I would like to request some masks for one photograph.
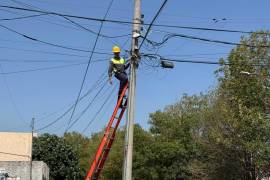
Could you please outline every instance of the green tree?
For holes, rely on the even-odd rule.
[[[269,89],[270,71],[270,58],[268,48],[264,47],[270,45],[270,36],[261,32],[252,34],[249,38],[242,38],[241,43],[254,46],[255,47],[239,46],[233,49],[228,58],[229,63],[234,65],[227,67],[223,67],[222,71],[224,75],[220,79],[220,93],[226,106],[230,109],[231,115],[230,120],[225,119],[225,123],[230,126],[230,132],[228,138],[229,144],[238,154],[242,163],[241,169],[242,169],[243,179],[258,179],[270,173],[268,172],[263,172],[268,168],[270,164],[268,160],[270,147],[269,143],[270,137],[270,123],[269,118],[264,114],[269,114],[269,105],[270,93]],[[247,71],[255,75],[247,77],[239,73],[243,71]]]
[[[191,170],[188,165],[198,156],[198,145],[196,141],[196,137],[198,136],[200,131],[199,127],[201,116],[201,112],[206,106],[206,99],[203,95],[197,96],[190,96],[184,95],[181,100],[177,103],[173,105],[166,108],[164,112],[158,111],[150,115],[150,126],[151,124],[150,132],[154,138],[154,142],[151,148],[151,156],[149,160],[153,169],[155,168],[156,176],[150,179],[187,179],[189,176],[190,178]]]
[[[133,165],[133,169],[134,179],[148,179],[150,171],[148,171],[148,166],[145,164],[147,159],[147,154],[148,154],[147,150],[151,143],[151,135],[147,131],[143,130],[137,123],[134,127],[134,136]],[[119,129],[116,136],[115,140],[101,175],[100,179],[118,180],[122,178],[124,150],[124,141],[125,133],[124,129]],[[92,153],[91,158],[92,159],[97,148],[104,133],[97,133],[92,136],[90,141],[91,145],[89,149]]]
[[[39,137],[34,139],[33,146],[33,159],[43,161],[47,164],[50,169],[50,179],[61,180],[66,179],[75,180],[73,179],[78,179],[80,170],[79,167],[79,163],[77,155],[72,148],[72,146],[68,145],[64,140],[64,139],[55,135],[45,134],[44,134]]]
[[[205,94],[189,96],[185,95],[176,103],[167,107],[162,111],[157,111],[151,114],[149,122],[150,126],[149,131],[145,131],[139,125],[135,125],[134,134],[133,175],[134,180],[145,179],[154,180],[165,179],[173,179],[178,180],[182,179],[225,180],[260,180],[264,177],[270,177],[270,73],[270,62],[269,51],[266,47],[270,45],[269,35],[264,32],[257,32],[248,37],[243,37],[240,42],[242,45],[236,46],[225,60],[231,65],[224,65],[225,59],[221,59],[221,65],[217,72],[219,82],[216,88]],[[119,128],[116,138],[101,176],[101,179],[108,179],[112,180],[121,179],[122,174],[124,136],[124,130]],[[82,142],[86,148],[85,156],[81,153],[82,162],[86,162],[85,158],[88,154],[91,160],[94,156],[97,148],[104,133],[100,131],[84,141],[79,135],[69,135],[68,142]],[[248,75],[241,73],[243,71],[251,73]],[[78,146],[78,150],[85,147]],[[89,164],[84,167],[89,169]],[[77,152],[84,152],[82,149]]]
[[[253,33],[250,37],[244,38],[239,42],[246,45],[240,45],[233,49],[227,59],[230,65],[223,65],[219,70],[219,84],[214,101],[204,122],[205,129],[203,138],[201,139],[206,155],[205,161],[210,162],[206,164],[206,169],[212,170],[208,174],[213,179],[217,178],[222,179],[236,179],[251,180],[260,179],[263,177],[269,177],[270,137],[270,122],[267,116],[269,113],[269,101],[270,97],[269,82],[270,59],[268,49],[264,47],[270,45],[269,36],[264,32]],[[250,77],[240,72],[244,71],[251,73]]]
[[[65,133],[63,137],[66,143],[71,146],[77,156],[78,156],[80,169],[80,179],[83,179],[89,167],[89,161],[90,153],[88,149],[89,143],[89,139],[81,134],[76,132],[71,132],[69,133]]]

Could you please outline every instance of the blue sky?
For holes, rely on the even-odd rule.
[[[36,128],[40,128],[54,120],[62,114],[76,98],[81,84],[86,64],[75,66],[34,72],[0,75],[0,119],[1,123],[0,131],[29,131],[31,118],[36,117]],[[264,0],[241,0],[235,1],[231,0],[223,1],[209,0],[201,1],[191,0],[187,1],[169,0],[155,24],[161,24],[241,30],[247,31],[264,30],[270,29],[270,1]],[[147,130],[148,126],[149,114],[179,100],[184,92],[190,95],[205,92],[216,86],[217,82],[214,72],[218,67],[214,65],[202,65],[179,63],[171,70],[157,68],[141,65],[138,71],[137,80],[136,107],[136,116],[135,121]],[[89,59],[90,53],[72,51],[46,45],[23,38],[4,29],[0,29],[0,49],[1,53],[0,62],[2,72],[11,72],[30,69],[68,65],[80,62],[85,62]],[[7,21],[0,21],[1,24],[27,35],[52,43],[82,49],[91,50],[96,36],[69,23],[61,17],[49,16],[42,16],[26,19]],[[158,54],[169,58],[195,60],[217,61],[221,56],[225,58],[233,46],[215,44],[176,38],[171,40],[159,49]],[[102,1],[94,0],[90,1],[80,0],[75,1],[67,0],[20,0],[20,2],[27,3],[45,10],[88,17],[103,18],[110,1],[106,0]],[[160,27],[153,27],[149,35],[150,39],[160,41],[165,31],[227,41],[238,42],[243,34],[190,30]],[[101,61],[91,63],[87,78],[82,93],[83,94],[93,85],[106,70],[110,56],[94,54],[93,61]],[[81,132],[96,113],[111,91],[114,86],[106,85],[101,93],[82,117],[71,130]],[[115,0],[109,13],[108,19],[131,21],[133,17],[133,0]],[[85,133],[87,136],[94,132],[100,131],[106,124],[113,110],[116,100],[117,91],[114,91],[113,97],[89,127]],[[113,39],[99,38],[96,51],[110,53],[113,45],[117,44],[126,50],[130,49],[130,37]],[[112,36],[131,34],[131,25],[124,25],[105,22],[101,33]],[[149,23],[157,11],[163,1],[159,0],[142,1],[142,12],[145,16],[144,22]],[[57,123],[39,133],[47,132],[61,134],[65,131],[70,113]],[[1,19],[34,14],[32,13],[0,8]],[[94,97],[99,89],[97,88],[92,93],[80,102],[75,112],[74,120]],[[90,29],[97,32],[101,23],[85,20],[72,19]],[[23,6],[10,0],[1,0],[1,5]],[[148,53],[156,52],[143,47],[141,52]],[[114,85],[118,86],[118,82],[114,78]],[[217,18],[218,22],[212,21]]]

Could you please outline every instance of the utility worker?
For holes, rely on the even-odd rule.
[[[114,72],[114,76],[120,81],[120,84],[118,94],[118,99],[120,98],[122,90],[123,90],[125,86],[128,82],[128,77],[126,72],[125,71],[130,65],[130,63],[125,61],[125,59],[119,56],[121,51],[119,47],[118,46],[114,46],[112,49],[113,54],[114,52],[114,57],[112,58],[110,62],[108,71],[109,79],[109,83],[112,84],[112,76]],[[122,103],[121,101],[120,108],[122,108]]]

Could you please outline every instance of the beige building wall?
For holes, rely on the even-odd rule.
[[[0,132],[0,161],[30,161],[31,154],[32,150],[31,151],[32,139],[32,134],[30,133],[23,133],[5,132]]]

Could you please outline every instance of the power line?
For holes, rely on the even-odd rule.
[[[21,36],[27,39],[37,42],[48,45],[60,48],[65,49],[76,51],[83,52],[89,52],[93,54],[92,52],[94,52],[94,51],[85,50],[71,47],[61,45],[53,43],[48,42],[35,38],[19,32],[6,26],[0,24],[0,28],[1,27],[8,30],[9,31]],[[111,55],[112,54],[106,53],[98,53],[96,51],[95,54],[107,54]]]
[[[108,41],[112,43],[113,45],[118,44],[120,44],[115,40],[113,39],[123,37],[130,36],[131,34],[124,35],[114,36],[109,36],[101,34],[99,36],[104,38]],[[97,35],[99,34],[94,31],[87,28],[72,20],[71,19],[64,16],[62,16],[62,17],[76,26],[84,30],[84,31],[91,32],[89,33]]]
[[[244,62],[231,63],[227,61],[223,60],[219,61],[220,62],[214,61],[200,61],[196,60],[180,59],[165,58],[164,56],[153,54],[143,54],[142,57],[144,57],[152,64],[145,64],[152,67],[160,67],[161,65],[161,61],[167,61],[179,63],[187,63],[196,64],[213,65],[217,65],[221,66],[223,65],[230,66],[240,66],[245,64],[246,62],[242,61]],[[261,67],[267,66],[264,64],[255,64],[249,63],[248,66]]]
[[[56,123],[68,114],[73,108],[75,104],[75,101],[65,112],[53,121],[46,125],[38,129],[35,130],[37,131],[41,131],[48,128]],[[83,100],[86,97],[97,88],[98,88],[101,83],[106,84],[106,82],[103,82],[105,78],[104,77],[105,73],[104,72],[101,76],[96,82],[84,95],[80,97],[79,101]],[[53,114],[55,114],[55,112],[51,113],[46,117],[48,117]],[[41,119],[47,118],[45,117]]]
[[[105,75],[106,75],[105,71],[104,73],[102,73],[100,77],[98,79],[88,91],[87,89],[87,91],[84,95],[80,97],[80,101],[82,100],[89,95],[92,91],[96,89],[103,83],[104,83],[104,81],[106,77]],[[59,113],[58,109],[57,111],[55,111],[43,117],[38,119],[38,120],[42,120],[47,118],[57,113],[58,111]],[[72,105],[73,108],[74,103],[71,103],[67,105],[67,106],[71,105]],[[66,106],[64,107],[63,107],[59,110],[64,110],[62,109],[66,108]]]
[[[19,15],[25,15],[23,14],[19,13],[11,11],[11,10],[4,9],[0,9],[0,11],[9,12],[7,13]]]
[[[36,7],[30,4],[25,3],[17,0],[9,0],[11,1],[18,4],[22,5],[26,7],[34,8]]]
[[[17,51],[29,52],[33,52],[43,54],[48,54],[59,55],[63,56],[78,57],[87,57],[89,56],[83,55],[74,54],[66,53],[62,53],[51,51],[35,50],[26,49],[20,48],[16,48],[10,47],[0,46],[0,49],[5,49]],[[112,55],[111,53],[101,52],[96,51],[92,53],[95,53],[93,54],[106,55]],[[91,52],[93,51],[88,51]]]
[[[165,6],[168,0],[164,0],[163,4],[161,6],[151,22],[144,37],[143,38],[143,39],[139,47],[140,50],[142,46],[149,33],[151,28],[158,17],[162,10]]]
[[[58,22],[60,23],[56,22],[52,22],[52,19],[47,18],[43,17],[39,17],[35,19],[33,20],[35,20],[48,23],[48,24],[52,24],[58,26],[69,29],[78,30],[80,30],[71,26],[66,25],[66,23],[64,24],[59,24],[63,22],[61,21]],[[11,11],[3,9],[0,9],[1,11],[5,11],[12,14],[20,15],[25,16],[25,14],[19,13],[18,13]]]
[[[74,121],[75,122],[77,122],[87,111],[91,106],[93,102],[94,102],[96,98],[102,91],[106,85],[106,83],[104,83],[104,84],[101,88],[100,90],[94,98],[87,106],[84,110],[81,111],[81,112]],[[109,87],[105,90],[105,91],[101,96],[102,98],[107,91],[108,91]],[[72,123],[71,127],[73,125]]]
[[[231,65],[228,63],[215,62],[211,61],[199,61],[193,60],[177,59],[171,59],[163,58],[160,60],[173,61],[171,62],[185,63],[200,64],[220,65],[224,64],[225,65]]]
[[[98,33],[81,25],[78,23],[64,16],[61,16],[76,26],[84,30],[93,34],[98,35]],[[114,36],[110,36],[102,34],[101,34],[98,36],[110,39],[125,37],[132,35],[130,34],[120,35]],[[114,41],[113,43],[115,43]]]
[[[6,18],[0,19],[0,21],[8,21],[17,20],[30,18],[42,16],[47,15],[47,13],[44,13],[35,15],[24,16],[12,18]]]
[[[218,53],[199,53],[185,54],[170,54],[164,55],[162,56],[169,57],[167,56],[174,57],[172,56],[187,57],[202,56],[208,56],[223,55],[228,55],[228,53],[222,52]],[[154,53],[153,55],[155,55]]]
[[[80,60],[60,60],[56,59],[50,60],[34,60],[26,59],[28,60],[20,59],[22,60],[15,59],[17,60],[11,59],[4,59],[0,58],[0,62],[5,63],[72,63],[80,61],[78,62],[85,62],[85,63],[88,61]],[[102,62],[107,61],[109,60],[102,58],[104,59],[97,59],[91,62]]]
[[[16,71],[4,72],[0,73],[2,75],[7,75],[14,74],[25,73],[29,72],[42,71],[56,69],[71,67],[82,65],[87,63],[88,62],[84,62],[82,63],[78,63],[66,65],[56,66],[45,67],[41,68],[29,69]]]
[[[11,59],[0,59],[0,62],[5,63],[72,63],[72,62],[74,63],[75,61],[78,62],[78,60],[32,60],[26,59],[28,60],[20,59],[22,60],[15,59],[17,60]]]
[[[59,19],[54,18],[57,17],[56,15],[53,15],[49,14],[52,16],[48,16],[53,18],[55,19],[47,18],[45,16],[36,18],[37,19],[32,19],[34,20],[48,23],[49,24],[55,25],[58,26],[65,28],[74,30],[78,30],[80,31],[83,29],[79,28],[75,28],[74,25],[70,26],[71,25],[70,21],[68,24],[67,21],[68,20],[63,20],[62,21],[63,16],[59,16],[58,17],[62,18],[61,19],[61,20]],[[4,9],[0,9],[0,11],[5,11],[9,13],[18,15],[25,16],[25,14],[19,13],[18,13]],[[106,28],[110,28],[113,26],[106,26]],[[88,25],[91,26],[96,27],[96,25]],[[52,20],[54,20],[57,22],[52,22]],[[118,35],[121,36],[121,37],[126,35]],[[47,12],[46,14],[48,14]],[[116,36],[118,36],[117,34]],[[123,27],[122,28],[123,30]]]
[[[160,46],[166,43],[169,39],[173,38],[178,37],[189,39],[197,40],[206,42],[222,44],[231,45],[244,46],[248,47],[252,47],[269,48],[270,46],[270,45],[259,45],[259,46],[247,44],[231,42],[226,41],[216,40],[204,38],[193,36],[181,34],[166,34],[161,42],[157,42],[150,40],[146,38],[145,38],[148,43],[154,46]]]
[[[84,99],[87,96],[95,89],[99,87],[104,81],[106,77],[105,74],[106,76],[106,72],[105,72],[103,73],[102,73],[100,77],[98,79],[88,91],[82,96],[81,96],[80,100]],[[57,111],[59,110],[55,111],[51,113],[50,113],[44,117],[38,119],[38,120],[42,120],[47,118],[57,113],[58,112],[60,111]],[[66,109],[66,105],[64,108],[63,106],[60,110],[64,109],[65,107]],[[72,105],[72,103],[68,104],[69,105],[67,106]],[[73,104],[74,105],[74,102]]]
[[[69,125],[65,131],[65,133],[75,125],[82,116],[84,113],[85,115],[85,113],[91,106],[101,92],[104,88],[106,85],[106,81],[104,84],[97,93],[87,106],[81,113],[76,120],[75,120]]]
[[[63,118],[64,117],[70,112],[71,112],[71,111],[73,108],[75,104],[74,104],[69,108],[60,116],[50,123],[46,125],[41,128],[40,128],[35,131],[41,131],[48,128],[49,127],[53,125]],[[81,97],[80,101],[82,99]],[[84,97],[86,97],[85,95]]]
[[[44,10],[36,6],[23,2],[22,2],[18,0],[9,0],[12,1],[27,8],[32,8],[37,9],[42,11]],[[51,15],[48,13],[47,13],[47,14]],[[65,21],[60,21],[63,22]],[[63,26],[62,24],[61,26]],[[66,25],[65,27],[67,27]]]
[[[253,31],[248,31],[234,30],[226,29],[208,28],[203,27],[185,26],[174,25],[164,24],[152,24],[152,26],[159,27],[173,28],[184,29],[194,30],[209,31],[222,32],[235,33],[250,34],[255,32]],[[104,19],[89,17],[80,16],[65,14],[58,13],[54,12],[50,12],[50,14],[58,16],[63,16],[72,18],[88,20],[92,21],[107,22],[121,24],[139,24],[129,21],[125,21],[108,19]],[[4,8],[13,9],[24,11],[34,12],[43,13],[48,13],[48,12],[37,10],[25,8],[16,7],[14,6],[10,6],[0,5],[0,7]],[[151,25],[148,23],[144,23],[144,25]],[[262,32],[261,34],[270,34],[268,33]]]
[[[40,45],[44,46],[44,44],[41,44],[37,42],[29,41],[24,41],[9,39],[4,38],[0,38],[0,41],[11,42],[26,44],[29,44]],[[62,54],[66,55],[66,54],[71,56],[82,57],[90,57],[88,56],[87,56],[83,55],[85,56],[75,54],[75,55],[73,54],[61,53],[49,51],[50,52],[46,51],[45,52],[49,54],[51,53],[52,54],[58,54],[62,55]],[[95,51],[94,54],[109,55],[113,55],[113,53],[108,53],[107,51],[105,52],[101,52]],[[0,48],[13,49],[19,49],[20,51],[20,48],[8,47],[0,46]],[[24,50],[27,51],[34,52],[36,51],[30,50]],[[82,48],[80,47],[76,46],[72,46],[76,48]],[[44,51],[39,50],[39,51],[44,52]],[[103,50],[105,49],[101,49],[99,50]],[[91,52],[93,51],[89,51],[87,52]],[[126,50],[125,50],[123,51],[128,51]],[[83,48],[85,48],[84,46]]]
[[[1,24],[0,23],[0,27],[1,27],[7,30],[23,37],[30,40],[44,44],[60,48],[70,50],[82,52],[90,52],[89,50],[85,50],[76,48],[69,47],[61,45],[48,42],[32,37],[19,32],[15,30]]]
[[[104,102],[100,107],[99,109],[93,117],[88,123],[86,127],[85,127],[81,133],[82,134],[86,133],[85,132],[97,117],[103,109],[106,104],[112,96],[114,91],[115,91],[116,87],[115,85],[114,87],[107,97],[106,97]]]
[[[241,63],[237,63],[221,62],[205,61],[188,60],[182,59],[170,59],[161,57],[160,60],[171,61],[171,62],[184,63],[200,64],[215,65],[226,65],[230,66],[235,65],[241,65]],[[248,64],[251,66],[263,66],[265,65],[257,64]]]
[[[80,27],[79,28],[91,33],[97,35],[98,33],[83,26],[67,17],[63,16],[60,16],[70,23],[76,26],[76,27]],[[24,6],[32,8],[38,9],[43,11],[44,10],[40,8],[29,4],[25,3],[15,0],[10,0],[13,1]],[[100,33],[100,37],[103,37],[108,39],[113,38],[111,39],[116,38],[125,37],[130,35],[131,34],[125,35],[113,36],[109,36],[101,34]],[[115,44],[117,44],[111,40],[108,41],[110,41]],[[47,14],[50,12],[45,13]]]
[[[43,10],[39,8],[30,4],[25,3],[17,0],[9,0],[15,3],[23,6],[27,8],[32,8],[41,10]],[[47,22],[47,23],[56,25],[70,29],[71,29],[71,27],[66,25],[61,24],[52,22],[51,21],[52,20],[48,19],[49,21],[44,20],[40,20],[39,18],[39,21]],[[49,14],[47,13],[46,13],[47,15]],[[9,12],[12,13],[14,12]]]
[[[48,128],[49,127],[55,124],[56,123],[68,114],[71,110],[73,106],[72,106],[67,110],[60,116],[56,119],[50,123],[38,129],[35,130],[37,131],[41,131]]]
[[[0,73],[2,75],[7,75],[14,74],[25,73],[38,71],[42,71],[49,70],[58,69],[72,67],[81,65],[89,63],[87,62],[80,62],[82,63],[77,63],[65,65],[57,66],[44,67],[40,68],[30,69],[15,71],[5,72]],[[102,62],[107,61],[107,59],[105,60],[100,60],[92,61],[96,63],[97,62]]]
[[[28,126],[27,122],[23,120],[22,114],[21,114],[19,109],[16,103],[16,101],[15,101],[11,92],[11,90],[8,83],[7,79],[3,73],[4,73],[4,71],[1,64],[0,65],[0,69],[2,77],[3,77],[4,83],[6,86],[6,88],[8,92],[9,97],[16,113],[19,118],[22,122]]]
[[[88,71],[93,55],[93,53],[95,50],[98,40],[99,37],[103,26],[103,21],[102,21],[96,38],[94,44],[91,55],[90,56],[85,72],[83,78],[80,88],[77,98],[75,105],[73,109],[72,113],[68,122],[68,127],[66,128],[68,128],[65,132],[72,127],[72,126],[73,125],[69,126],[73,117],[74,113],[76,109],[79,98],[80,98],[81,92],[83,88],[85,81]],[[107,16],[114,0],[111,0],[108,8],[103,19],[106,19]]]

